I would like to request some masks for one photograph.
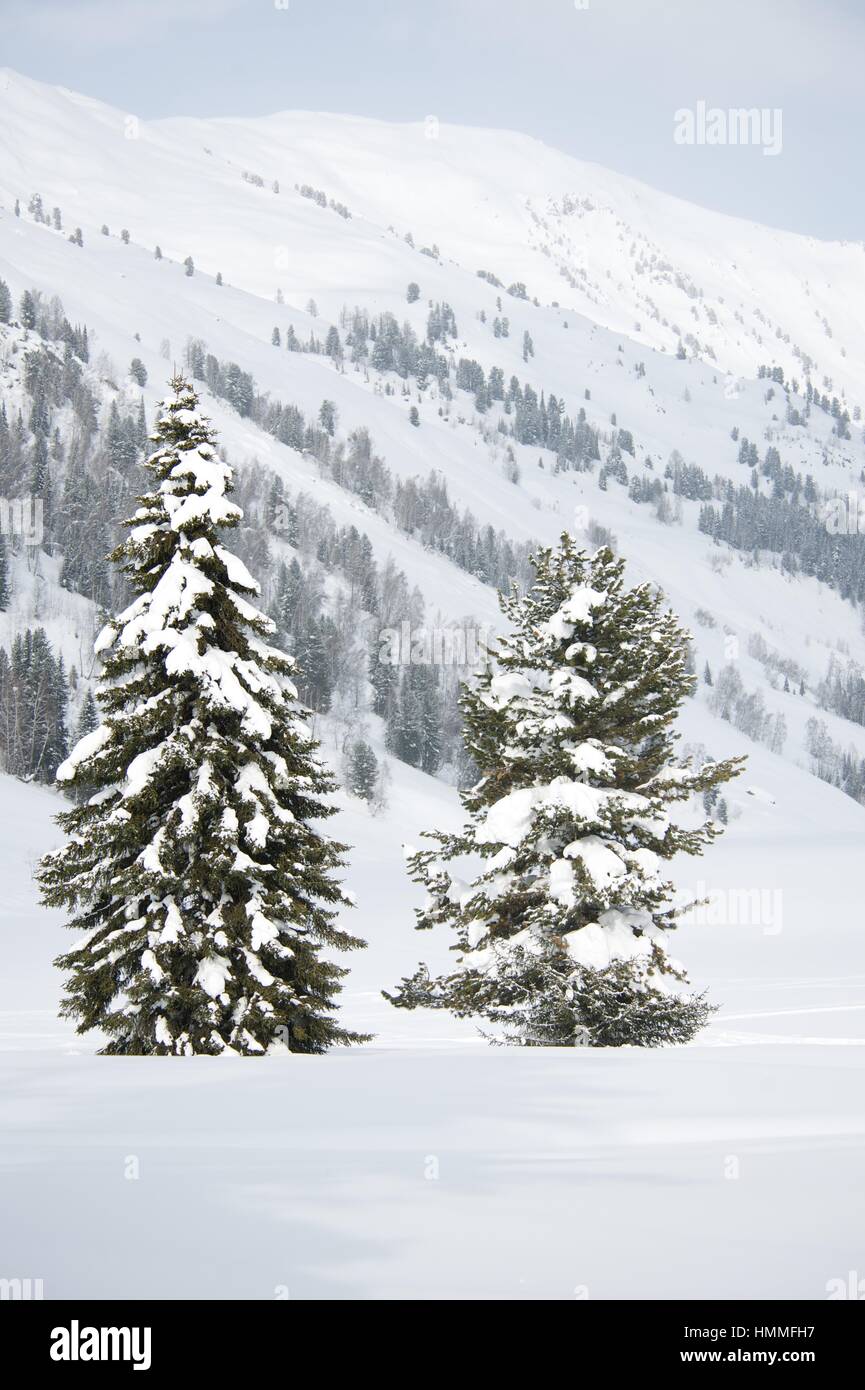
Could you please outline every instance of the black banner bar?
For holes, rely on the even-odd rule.
[[[577,1352],[584,1337],[588,1366],[599,1359],[610,1376],[631,1369],[699,1371],[707,1366],[734,1372],[740,1365],[772,1369],[792,1367],[822,1375],[861,1364],[865,1303],[859,1301],[647,1302],[574,1300],[550,1325],[540,1301],[521,1301],[519,1344],[541,1358],[555,1346],[556,1359]],[[233,1371],[256,1375],[272,1362],[278,1348],[301,1347],[310,1330],[311,1303],[302,1301],[243,1302],[21,1301],[0,1301],[0,1328],[7,1363],[57,1380],[129,1373],[140,1379],[188,1369],[224,1378]],[[439,1342],[441,1375],[452,1363],[444,1344],[451,1341],[447,1323],[431,1322],[426,1304],[413,1313],[411,1302],[399,1302],[399,1335],[393,1340],[393,1305],[335,1300],[341,1336],[326,1342],[329,1380],[342,1353],[353,1376],[367,1359],[369,1368],[383,1356],[401,1358],[396,1346],[410,1335],[417,1316],[417,1353],[424,1346],[436,1362],[433,1348]],[[511,1306],[481,1301],[485,1311],[478,1356],[493,1363],[513,1346],[514,1323]],[[349,1328],[352,1306],[361,1309],[362,1341],[355,1341]],[[499,1314],[505,1319],[501,1343],[491,1339]],[[473,1319],[476,1302],[467,1302],[463,1316]]]

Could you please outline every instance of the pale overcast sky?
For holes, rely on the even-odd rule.
[[[861,139],[865,122],[865,0],[508,0],[134,0],[0,0],[0,62],[32,77],[78,89],[141,116],[263,114],[282,109],[328,110],[406,121],[434,114],[443,122],[511,128],[716,209],[824,237],[865,240]],[[710,108],[763,108],[782,111],[782,149],[776,156],[764,155],[760,146],[680,145],[673,140],[674,113],[702,102]]]

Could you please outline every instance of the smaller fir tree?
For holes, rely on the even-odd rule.
[[[539,551],[531,592],[501,600],[511,627],[475,688],[466,688],[461,701],[468,754],[481,776],[461,797],[469,818],[458,834],[431,833],[435,846],[409,854],[410,872],[426,890],[427,902],[417,913],[418,929],[447,925],[456,933],[457,968],[435,979],[423,965],[388,998],[399,1008],[432,1007],[486,1020],[521,1045],[652,1045],[688,1041],[711,1012],[702,996],[685,994],[686,973],[667,951],[675,924],[674,885],[663,877],[662,865],[678,853],[698,854],[721,830],[712,818],[692,827],[672,817],[673,805],[725,782],[740,770],[741,759],[705,764],[699,769],[676,760],[673,724],[696,679],[689,671],[689,637],[649,584],[625,588],[622,563],[605,547],[590,558],[564,534],[559,548]]]

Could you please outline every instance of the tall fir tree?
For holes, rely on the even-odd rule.
[[[62,1013],[77,1019],[79,1032],[98,1027],[108,1038],[101,1051],[110,1054],[258,1054],[268,1051],[321,1052],[331,1044],[363,1040],[338,1026],[333,1013],[344,970],[322,956],[323,949],[346,950],[365,944],[338,928],[335,909],[348,901],[335,878],[345,847],[324,836],[316,823],[332,813],[333,778],[323,769],[296,698],[290,658],[267,643],[274,625],[252,605],[259,588],[242,563],[221,544],[221,532],[237,525],[241,511],[228,500],[233,473],[218,457],[215,436],[188,381],[176,376],[156,422],[155,451],[144,465],[154,480],[111,559],[121,566],[136,597],[126,610],[108,622],[96,642],[103,663],[97,693],[102,722],[75,747],[57,775],[65,787],[95,789],[85,802],[57,817],[69,840],[39,864],[44,903],[74,909],[71,926],[85,934],[56,964],[69,973]]]
[[[690,828],[671,816],[672,805],[726,781],[740,771],[741,759],[706,764],[699,768],[677,762],[673,724],[695,678],[688,672],[688,636],[651,586],[625,587],[622,563],[606,547],[589,557],[565,533],[558,548],[539,551],[533,589],[501,601],[513,630],[502,638],[483,675],[462,696],[467,751],[481,779],[461,796],[468,818],[460,833],[427,835],[436,845],[409,854],[410,873],[427,891],[426,905],[416,913],[418,929],[447,925],[456,933],[457,968],[435,979],[423,965],[388,998],[398,1007],[439,1007],[494,1023],[504,1037],[525,1045],[654,1045],[688,1041],[711,1013],[702,996],[685,993],[685,971],[668,953],[669,934],[676,924],[673,884],[662,877],[662,863],[678,853],[699,854],[720,830],[712,819]]]

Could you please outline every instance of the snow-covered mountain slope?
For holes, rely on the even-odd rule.
[[[452,127],[434,121],[403,126],[341,116],[291,112],[255,119],[145,121],[72,92],[47,87],[4,69],[0,73],[0,199],[6,204],[25,188],[38,189],[86,231],[127,226],[135,243],[180,259],[191,253],[203,270],[270,298],[278,284],[298,308],[312,293],[324,311],[334,314],[351,288],[365,287],[374,308],[397,308],[404,281],[425,278],[433,294],[440,279],[420,249],[438,246],[445,278],[457,266],[470,275],[489,270],[507,286],[520,280],[544,306],[558,301],[562,312],[548,315],[552,327],[574,312],[648,347],[671,350],[690,332],[726,371],[749,372],[765,360],[802,372],[795,349],[811,358],[815,377],[828,376],[849,393],[862,382],[865,306],[865,251],[862,244],[829,244],[707,212],[598,167],[577,161],[518,133]],[[316,188],[351,212],[350,221],[298,194],[294,185]]]
[[[339,438],[364,425],[395,478],[439,472],[455,502],[516,540],[554,541],[563,528],[585,535],[593,524],[612,529],[635,577],[659,582],[695,635],[697,667],[734,662],[747,689],[763,691],[769,711],[786,719],[785,759],[805,769],[805,721],[819,712],[834,741],[865,751],[865,730],[815,706],[811,693],[833,657],[858,657],[863,646],[857,610],[833,588],[773,563],[754,567],[748,553],[718,546],[696,526],[701,503],[679,496],[667,525],[614,479],[599,488],[598,470],[556,472],[554,451],[500,433],[512,423],[494,400],[482,414],[468,391],[442,392],[359,363],[272,346],[273,327],[322,338],[345,306],[392,312],[424,339],[430,302],[453,306],[459,335],[443,347],[450,361],[466,356],[559,399],[572,417],[583,408],[606,456],[619,427],[633,435],[633,454],[624,454],[632,482],[660,476],[673,449],[706,475],[746,484],[752,473],[738,461],[742,439],[777,449],[783,465],[829,494],[857,487],[865,462],[861,426],[854,416],[848,439],[838,436],[833,416],[817,408],[792,425],[789,410],[803,406],[804,361],[788,351],[793,343],[815,363],[808,377],[820,393],[837,394],[853,415],[863,352],[861,246],[828,246],[706,213],[508,133],[397,126],[296,113],[261,120],[139,122],[89,99],[6,72],[0,75],[0,271],[16,301],[27,287],[60,296],[70,320],[87,324],[91,340],[91,377],[103,399],[132,409],[142,393],[151,414],[173,362],[181,362],[190,337],[251,373],[258,389],[313,416],[324,398],[336,403]],[[379,560],[391,555],[426,598],[428,618],[496,623],[495,593],[325,476],[313,458],[284,445],[205,390],[204,399],[234,464],[257,460],[328,506],[338,524],[354,524],[367,533]],[[633,267],[629,235],[645,234],[693,284],[714,284],[729,313],[681,360],[673,350],[686,332],[685,309],[709,302],[665,280],[653,289],[681,324],[650,339],[603,309],[603,295],[618,313],[650,275]],[[592,297],[558,277],[538,244],[541,201],[566,196],[613,208],[629,234],[584,207],[558,213],[607,259]],[[57,593],[58,621],[52,611],[57,566],[42,558],[36,582],[15,584],[10,611],[0,619],[6,637],[38,618],[80,668],[86,616],[74,595]],[[5,329],[3,385],[13,398],[29,335]],[[783,689],[764,659],[766,650],[797,664],[809,690]],[[704,707],[710,692],[702,688],[693,737],[710,745],[730,731]],[[26,205],[33,192],[62,210],[63,231],[33,220]],[[540,303],[513,297],[475,274],[480,267],[508,283],[522,279]],[[850,315],[850,333],[827,334],[812,310],[818,284],[830,324]],[[351,211],[350,219],[302,194],[294,184],[307,184]],[[783,367],[788,389],[756,378],[758,364]],[[790,345],[767,330],[786,314],[798,320]],[[150,373],[144,393],[126,374],[133,354]],[[762,344],[747,327],[756,312],[764,316]],[[510,336],[493,336],[492,320],[508,316]],[[520,471],[516,484],[505,473],[509,448]],[[421,287],[417,302],[405,301],[411,279]],[[83,247],[67,239],[77,224],[84,229]],[[190,253],[197,269],[190,277],[179,262]],[[523,332],[530,333],[534,354],[523,357]],[[760,478],[757,491],[768,496],[772,480]],[[299,307],[315,299],[317,316]]]
[[[449,349],[451,357],[470,356],[557,396],[610,439],[612,416],[635,437],[634,472],[648,479],[647,459],[659,473],[673,448],[708,475],[748,482],[732,434],[778,449],[784,464],[829,492],[856,488],[865,461],[859,424],[849,440],[836,437],[831,416],[815,410],[805,426],[787,424],[785,396],[752,375],[724,374],[710,361],[654,351],[581,315],[503,296],[512,324],[509,338],[492,337],[497,290],[467,269],[421,256],[383,231],[378,240],[379,270],[370,276],[363,246],[348,239],[340,252],[340,281],[322,294],[322,238],[360,235],[355,224],[289,190],[260,203],[249,223],[233,221],[233,201],[266,196],[239,178],[201,195],[174,249],[203,261],[200,239],[215,225],[234,247],[226,280],[248,279],[250,288],[216,284],[211,275],[185,276],[179,263],[154,259],[149,245],[162,235],[158,219],[184,217],[196,163],[180,178],[161,144],[119,139],[116,113],[14,76],[0,95],[10,112],[0,178],[8,202],[0,211],[0,273],[17,297],[30,286],[61,295],[67,314],[90,328],[97,371],[129,407],[140,393],[124,372],[130,356],[140,356],[151,377],[144,395],[151,411],[189,337],[200,338],[216,357],[238,361],[274,399],[295,403],[313,416],[324,397],[336,402],[341,436],[364,424],[394,475],[405,478],[439,470],[456,502],[517,540],[552,541],[564,527],[582,533],[590,521],[613,529],[636,577],[658,581],[697,636],[699,661],[724,662],[736,637],[746,685],[760,684],[764,672],[747,654],[747,638],[756,631],[770,647],[799,663],[813,683],[823,677],[831,654],[856,653],[861,632],[854,608],[814,579],[750,568],[741,552],[723,553],[696,529],[700,503],[679,499],[682,525],[660,526],[651,508],[634,502],[616,482],[600,491],[596,474],[554,472],[555,457],[545,448],[511,443],[522,473],[516,487],[502,473],[507,440],[494,429],[498,411],[479,416],[467,392],[443,403],[436,387],[404,397],[401,382],[348,362],[340,370],[324,355],[285,352],[270,345],[273,326],[323,336],[343,305],[394,309],[423,338],[429,302],[446,301],[455,308],[460,336]],[[339,524],[362,525],[380,556],[390,554],[426,595],[432,613],[494,622],[498,607],[490,589],[419,546],[359,500],[321,477],[314,461],[286,447],[205,392],[206,404],[235,462],[256,458],[327,504]],[[273,246],[289,246],[296,304],[319,296],[319,316],[273,301]],[[45,206],[63,198],[63,233],[13,214],[10,203],[26,199],[39,178]],[[801,734],[812,707],[779,690],[770,697],[790,728],[790,756],[802,761]],[[62,160],[39,164],[49,116],[37,117],[42,107],[67,121]],[[72,206],[88,228],[83,248],[67,241]],[[774,342],[752,352],[752,362],[783,359]],[[405,303],[405,283],[416,275],[422,287],[418,303]],[[836,728],[832,735],[865,747],[856,727]],[[855,305],[860,280],[847,278],[842,298]],[[138,198],[149,221],[143,230],[129,214]],[[531,332],[535,356],[522,360],[522,330]],[[31,115],[16,139],[12,135],[18,107]],[[715,629],[699,628],[698,609],[714,615]],[[112,235],[98,234],[107,198]],[[411,427],[407,406],[417,400],[421,428]],[[266,294],[254,292],[261,265],[267,268]],[[22,148],[29,137],[35,151],[24,172]],[[63,167],[77,170],[75,182],[56,182]],[[792,237],[806,265],[811,243]],[[129,246],[116,233],[128,222],[134,230]],[[152,163],[140,171],[134,162],[145,155]]]

